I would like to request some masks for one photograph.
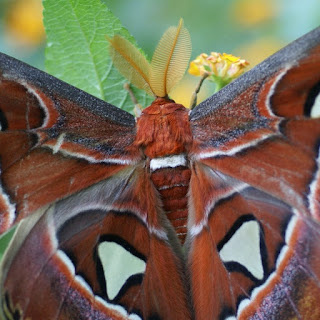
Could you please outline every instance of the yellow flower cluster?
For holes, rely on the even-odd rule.
[[[247,61],[226,53],[221,54],[216,52],[212,52],[209,56],[204,53],[200,54],[197,58],[190,63],[189,73],[193,75],[202,77],[207,73],[210,79],[216,82],[224,82],[225,85],[242,74],[244,70],[249,64]]]

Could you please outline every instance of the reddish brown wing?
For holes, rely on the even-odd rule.
[[[172,248],[169,240],[172,227],[165,227],[156,211],[158,201],[153,187],[145,171],[145,163],[134,167],[130,167],[115,175],[63,200],[57,202],[49,208],[40,210],[21,222],[11,245],[4,258],[0,283],[1,287],[2,310],[8,318],[23,319],[131,319],[190,319],[190,313],[187,301],[186,280],[184,276],[182,253]],[[28,273],[24,272],[22,266],[28,266]]]
[[[118,109],[39,71],[2,54],[0,61],[1,78],[0,89],[1,124],[3,130],[0,134],[2,229],[6,229],[16,221],[21,220],[11,244],[2,260],[0,276],[0,318],[30,319],[191,319],[191,314],[181,249],[172,227],[164,217],[157,193],[150,180],[147,168],[147,162],[132,145],[135,135],[135,123],[133,117]]]
[[[0,122],[1,126],[0,143],[0,233],[4,231],[14,223],[40,207],[72,194],[93,184],[117,172],[125,166],[136,162],[139,157],[136,152],[130,148],[135,136],[135,124],[133,116],[111,105],[93,97],[42,72],[5,55],[0,54]]]
[[[193,152],[194,160],[190,189],[189,258],[189,269],[197,319],[292,319],[318,319],[320,315],[319,301],[320,297],[320,151],[319,147],[320,135],[320,27],[282,50],[197,107],[190,116],[195,145]]]

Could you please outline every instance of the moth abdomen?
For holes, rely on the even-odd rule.
[[[160,195],[163,209],[174,228],[181,242],[183,243],[187,232],[187,195],[191,174],[189,166],[188,154],[192,144],[192,136],[189,122],[188,109],[179,104],[174,103],[173,101],[165,98],[157,98],[149,107],[145,109],[137,121],[137,134],[135,143],[142,151],[149,160],[149,165],[150,177],[153,183]]]

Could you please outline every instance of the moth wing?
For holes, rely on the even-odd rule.
[[[320,125],[319,105],[320,89],[320,27],[294,42],[250,71],[198,106],[190,116],[195,143],[194,158],[224,173],[265,191],[297,208],[304,215],[320,220],[319,193],[319,147]]]
[[[10,57],[0,53],[0,180],[0,232],[4,231],[17,221],[43,206],[74,193],[110,176],[130,164],[134,163],[139,157],[136,150],[131,147],[135,134],[135,122],[133,116],[47,74]]]
[[[283,319],[293,317],[313,319],[319,317],[320,277],[319,241],[320,227],[320,151],[319,147],[320,135],[319,101],[320,93],[320,27],[283,49],[214,95],[191,112],[190,119],[195,142],[189,206],[191,215],[188,227],[189,263],[192,279],[191,284],[199,319],[203,318],[204,310],[210,310],[209,314],[222,319],[236,317],[240,319],[270,318]],[[199,306],[201,298],[208,304]]]
[[[24,318],[42,319],[191,319],[187,298],[186,280],[184,275],[182,254],[172,243],[171,234],[173,230],[161,220],[156,193],[142,165],[127,168],[117,174],[43,209],[23,220],[2,263],[1,294],[1,303],[4,313],[8,318],[19,315]],[[21,266],[28,266],[28,276],[21,270]]]
[[[226,175],[204,164],[199,163],[194,165],[191,181],[189,211],[194,219],[189,221],[187,241],[188,251],[188,262],[196,319],[270,319],[288,319],[292,317],[316,319],[320,313],[318,302],[320,298],[320,244],[320,224],[310,217],[305,217],[293,207],[281,200],[248,184]]]

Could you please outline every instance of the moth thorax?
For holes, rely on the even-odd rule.
[[[182,243],[185,241],[188,211],[187,210],[187,196],[191,173],[188,162],[188,152],[191,148],[192,138],[189,122],[188,109],[167,99],[162,98],[158,98],[147,108],[143,112],[137,121],[137,134],[135,143],[150,161],[150,177],[161,198],[162,207]]]
[[[162,98],[157,98],[149,107],[145,109],[137,120],[137,132],[135,144],[141,148],[146,156],[151,159],[159,157],[168,156],[176,154],[187,153],[190,148],[192,141],[191,129],[189,124],[188,109],[181,105],[175,103],[171,100]]]

